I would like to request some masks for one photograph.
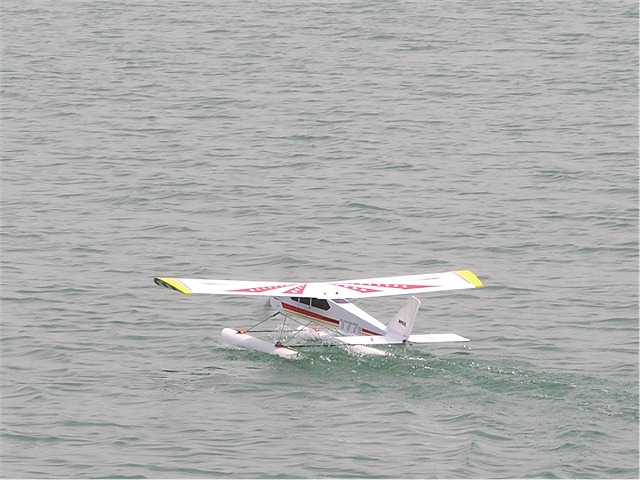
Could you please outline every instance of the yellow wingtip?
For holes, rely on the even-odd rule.
[[[477,276],[472,272],[468,270],[460,270],[453,273],[455,273],[472,284],[476,288],[482,288],[483,284]]]
[[[170,288],[186,295],[190,295],[192,294],[191,290],[178,280],[174,278],[160,277],[155,277],[153,282],[158,285]]]

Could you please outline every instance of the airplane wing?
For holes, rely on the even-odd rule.
[[[271,282],[263,281],[247,281],[227,280],[205,279],[192,279],[161,277],[157,277],[153,279],[156,284],[167,287],[188,295],[195,294],[243,295],[250,296],[299,296],[299,290],[307,284],[301,283]]]
[[[477,276],[468,269],[448,272],[402,276],[397,276],[327,282],[298,283],[201,279],[188,279],[164,277],[153,278],[155,283],[188,295],[195,294],[211,294],[228,295],[304,297],[332,299],[362,298],[410,294],[462,289],[479,288],[483,286]]]
[[[344,294],[342,298],[358,298],[388,296],[462,289],[481,288],[483,284],[474,273],[468,270],[458,270],[449,272],[400,276],[396,276],[332,282],[344,289],[352,290],[350,294]]]

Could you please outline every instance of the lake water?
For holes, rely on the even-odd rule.
[[[624,1],[496,2],[309,2],[301,0],[253,2],[58,2],[6,0],[2,5],[2,477],[102,477],[361,478],[494,477],[638,478],[638,4]],[[357,357],[329,348],[310,351],[297,362],[225,347],[218,336],[222,327],[247,327],[271,314],[264,298],[183,296],[152,284],[155,276],[301,281],[345,279],[445,271],[471,268],[486,284],[481,290],[423,295],[415,333],[454,332],[473,340],[468,344],[417,346],[390,357]],[[406,299],[393,297],[357,303],[386,323]]]

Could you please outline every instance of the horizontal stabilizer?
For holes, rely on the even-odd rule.
[[[349,336],[335,337],[339,341],[351,345],[376,345],[395,344],[399,344],[403,343],[402,337],[391,335],[360,335],[358,336]]]
[[[470,341],[469,339],[456,334],[450,333],[445,333],[443,334],[426,334],[412,335],[408,337],[408,342],[413,343],[430,343],[453,342],[465,342]]]
[[[393,335],[361,335],[359,336],[353,336],[335,337],[340,341],[347,344],[356,345],[372,345],[399,344],[403,343],[403,338]],[[422,334],[409,336],[407,342],[412,343],[432,343],[455,342],[464,342],[469,341],[469,339],[453,333],[445,333],[443,334]]]

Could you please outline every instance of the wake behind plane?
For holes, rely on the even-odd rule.
[[[225,328],[221,331],[224,343],[287,358],[295,358],[301,355],[297,348],[321,344],[337,345],[352,353],[379,355],[387,355],[387,351],[375,347],[382,345],[400,345],[448,342],[466,342],[470,339],[451,333],[429,334],[411,334],[421,302],[414,294],[443,291],[482,288],[483,284],[474,273],[468,270],[459,270],[450,272],[323,282],[302,283],[155,277],[155,283],[187,295],[200,294],[255,296],[268,297],[276,314],[246,330]],[[411,295],[389,323],[385,324],[370,315],[348,300],[397,295]],[[258,332],[257,327],[278,314],[284,316],[281,325],[270,330],[259,329],[259,333],[273,333],[275,341],[264,340],[250,334]],[[298,324],[295,328],[287,327],[287,319]]]

